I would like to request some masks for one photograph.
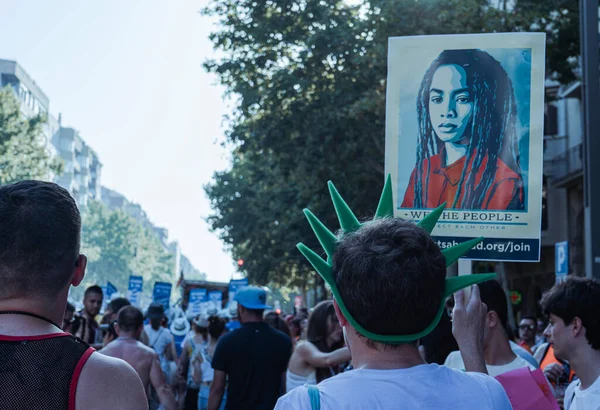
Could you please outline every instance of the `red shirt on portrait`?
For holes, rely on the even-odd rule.
[[[466,161],[466,155],[449,166],[443,166],[442,158],[445,153],[443,149],[439,154],[433,156],[423,162],[423,169],[421,180],[423,185],[421,197],[426,201],[421,208],[435,208],[446,202],[448,207],[452,206]],[[523,189],[522,178],[501,160],[497,158],[497,167],[494,180],[487,192],[484,200],[480,209],[489,210],[498,210],[517,209],[514,203],[523,204]],[[410,180],[402,204],[402,208],[414,208],[415,173],[417,172],[416,167],[411,174]],[[480,167],[476,170],[475,185],[480,184],[482,175],[486,168],[488,160],[485,156]],[[463,186],[463,193],[454,208],[461,209],[464,195],[464,183]],[[424,185],[427,181],[428,161],[430,165],[428,186]],[[471,170],[465,174],[466,178]]]

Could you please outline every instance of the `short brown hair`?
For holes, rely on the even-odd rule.
[[[0,279],[2,283],[0,287],[0,299],[4,299],[36,295],[54,296],[65,287],[72,275],[79,254],[80,244],[81,217],[75,201],[65,189],[53,183],[28,180],[0,187]]]

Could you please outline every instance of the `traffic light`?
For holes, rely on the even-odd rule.
[[[244,262],[243,259],[239,259],[237,262],[237,263],[239,267],[243,266]]]

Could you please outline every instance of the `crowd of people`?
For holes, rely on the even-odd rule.
[[[83,282],[87,260],[79,251],[81,221],[77,207],[68,192],[53,183],[26,181],[0,187],[0,401],[2,409],[236,409],[493,409],[525,408],[527,397],[550,392],[549,404],[562,406],[567,410],[600,410],[600,283],[575,276],[545,292],[539,305],[549,322],[522,316],[516,339],[508,325],[507,295],[498,281],[489,280],[472,287],[469,297],[462,289],[447,299],[443,294],[446,272],[444,256],[425,230],[403,219],[387,218],[372,221],[340,239],[331,261],[337,298],[321,302],[312,309],[285,315],[273,311],[264,288],[251,286],[239,290],[229,308],[189,317],[177,306],[165,311],[163,304],[151,304],[144,313],[123,297],[111,300],[100,318],[104,295],[98,285],[86,288],[81,312],[67,301],[69,288]],[[539,368],[545,377],[527,396],[512,393],[506,380],[519,380]],[[418,335],[429,323],[437,323],[433,330],[412,341],[386,341],[386,335]]]

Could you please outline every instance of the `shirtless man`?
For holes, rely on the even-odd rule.
[[[124,361],[96,353],[93,348],[60,329],[70,287],[79,285],[83,281],[87,260],[80,252],[81,217],[75,202],[68,192],[56,184],[38,181],[24,181],[14,184],[0,186],[0,279],[0,356],[4,365],[9,364],[0,374],[0,401],[3,410],[43,410],[73,408],[77,410],[147,410],[147,400],[140,378],[132,367]]]
[[[176,402],[172,391],[167,383],[164,375],[161,369],[157,353],[151,348],[146,346],[138,340],[143,329],[143,315],[141,311],[133,306],[125,306],[118,313],[117,322],[115,329],[119,337],[102,349],[101,353],[105,355],[125,360],[128,363],[136,370],[146,391],[151,383],[157,393],[159,400],[166,410],[174,410],[176,407]]]

